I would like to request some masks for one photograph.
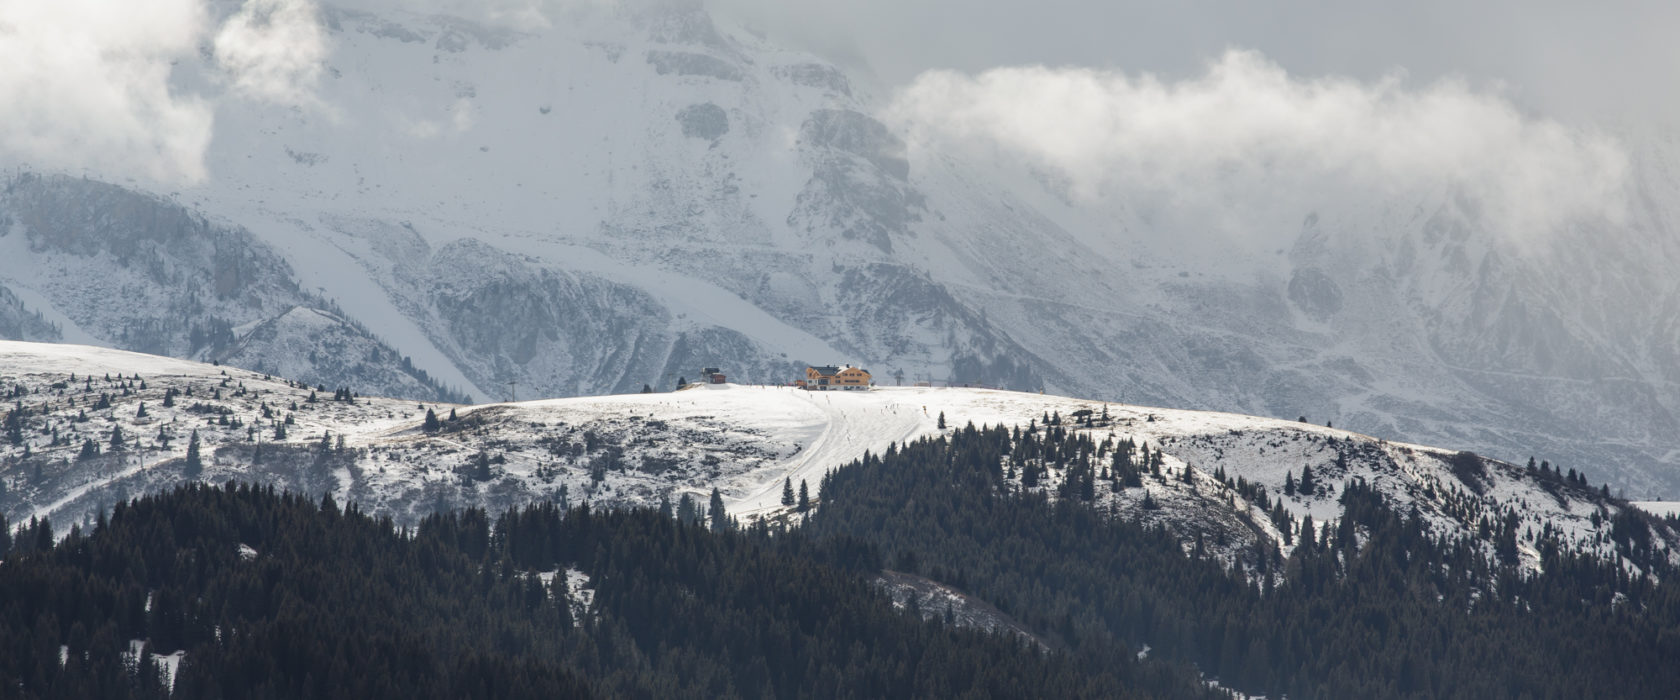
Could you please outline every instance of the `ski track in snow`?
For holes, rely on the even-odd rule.
[[[1066,429],[1087,431],[1096,442],[1129,439],[1163,452],[1164,477],[1130,489],[1099,489],[1096,505],[1144,520],[1199,530],[1217,518],[1287,545],[1266,514],[1233,492],[1226,508],[1216,469],[1265,487],[1298,523],[1305,514],[1326,527],[1342,513],[1334,494],[1284,495],[1283,481],[1309,464],[1329,488],[1357,477],[1380,489],[1396,506],[1418,503],[1432,528],[1473,529],[1439,509],[1437,494],[1470,490],[1488,512],[1514,507],[1528,530],[1550,525],[1569,545],[1608,553],[1603,521],[1619,506],[1598,504],[1592,489],[1549,486],[1516,465],[1489,462],[1481,485],[1463,485],[1448,466],[1454,453],[1300,422],[1232,414],[1144,407],[1056,396],[971,388],[878,387],[868,391],[808,392],[785,386],[695,385],[678,392],[580,397],[468,406],[361,397],[352,402],[307,399],[312,389],[247,371],[96,347],[0,341],[0,383],[29,388],[19,399],[30,422],[26,442],[51,469],[44,485],[12,466],[22,464],[22,447],[0,445],[15,502],[7,513],[17,522],[32,516],[72,523],[122,493],[123,483],[150,491],[184,481],[177,467],[192,429],[204,439],[207,483],[239,479],[333,494],[338,501],[412,521],[447,496],[446,507],[479,506],[495,510],[562,496],[606,506],[647,505],[688,493],[704,500],[717,487],[730,514],[744,521],[787,514],[779,496],[785,479],[797,489],[802,481],[820,506],[822,477],[829,471],[896,445],[968,426],[1021,426],[1059,414]],[[196,408],[202,402],[248,423],[266,446],[277,442],[265,435],[283,415],[296,419],[283,443],[313,450],[328,436],[341,437],[355,456],[353,469],[340,462],[312,483],[240,461],[247,427],[227,426]],[[115,426],[150,446],[84,463],[75,456],[83,439],[101,440]],[[461,421],[429,434],[419,428],[428,407],[442,419],[454,411]],[[119,393],[106,374],[128,380],[140,373],[150,388]],[[1051,468],[1037,489],[1052,497],[1068,472]],[[1096,426],[1076,426],[1073,415],[1082,409],[1113,419]],[[494,466],[488,480],[470,475],[478,454],[488,454]],[[1660,516],[1680,510],[1671,501],[1634,504]],[[174,408],[160,403],[167,387],[183,391]],[[161,425],[175,436],[167,449],[155,443]],[[89,409],[94,398],[109,393],[111,409]],[[73,372],[78,380],[61,389],[47,389]],[[1343,453],[1356,456],[1345,470],[1334,465]],[[53,430],[67,436],[57,447],[46,438]],[[1138,510],[1146,493],[1160,508]],[[261,417],[261,403],[275,409],[272,419]],[[147,403],[149,416],[136,416],[139,402]],[[600,466],[616,450],[613,466]]]
[[[779,389],[799,395],[821,410],[822,422],[815,437],[791,460],[776,466],[782,478],[791,481],[796,490],[801,482],[807,483],[814,497],[818,494],[822,477],[829,471],[861,457],[867,451],[879,454],[893,443],[903,443],[937,430],[935,422],[902,409],[904,405],[891,399],[901,398],[898,392],[839,393],[815,393],[792,389]],[[725,501],[728,508],[739,515],[755,515],[779,507],[783,480],[772,480],[758,485],[746,494]]]

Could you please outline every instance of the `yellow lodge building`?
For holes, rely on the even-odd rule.
[[[848,366],[841,367],[833,366],[811,366],[807,368],[805,378],[796,382],[796,386],[813,391],[846,390],[868,390],[871,384],[871,376],[869,372],[860,368]]]

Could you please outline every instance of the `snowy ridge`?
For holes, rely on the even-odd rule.
[[[1026,174],[976,155],[930,151],[892,132],[876,100],[837,67],[712,19],[698,2],[573,14],[545,29],[517,33],[443,15],[322,8],[331,51],[319,95],[334,115],[231,102],[218,111],[206,183],[163,189],[26,173],[7,182],[0,214],[0,333],[12,339],[63,340],[205,359],[393,395],[441,398],[407,372],[407,364],[478,402],[517,395],[576,396],[669,387],[698,366],[728,366],[732,379],[778,383],[802,362],[853,361],[889,375],[1290,417],[1303,414],[1368,432],[1513,458],[1541,452],[1644,498],[1680,490],[1671,436],[1680,431],[1679,287],[1669,272],[1680,257],[1669,223],[1680,204],[1673,140],[1652,139],[1635,164],[1642,194],[1624,228],[1590,226],[1560,234],[1554,256],[1502,246],[1450,187],[1427,187],[1382,201],[1330,201],[1293,215],[1299,230],[1254,232],[1279,247],[1247,256],[1176,249],[1189,232],[1165,229],[1120,193],[1109,206],[1074,201],[1055,173]],[[204,79],[214,67],[182,62],[183,80]]]
[[[353,396],[241,370],[86,346],[0,342],[0,387],[11,395],[7,427],[21,442],[1,446],[0,506],[12,522],[48,516],[61,526],[89,520],[118,500],[185,482],[189,435],[199,432],[204,481],[246,480],[334,498],[409,524],[435,509],[475,505],[497,511],[543,498],[610,505],[649,505],[720,489],[730,514],[743,519],[792,515],[780,501],[782,483],[806,484],[820,508],[822,475],[866,454],[973,424],[1044,428],[1043,419],[1110,445],[1125,440],[1161,452],[1161,473],[1132,488],[1099,487],[1095,505],[1122,517],[1165,525],[1230,558],[1262,539],[1292,549],[1269,513],[1214,475],[1266,488],[1296,525],[1309,514],[1320,527],[1334,523],[1341,511],[1334,493],[1352,479],[1367,482],[1403,511],[1414,508],[1435,532],[1478,535],[1485,520],[1515,516],[1523,563],[1538,566],[1536,551],[1523,539],[1549,529],[1569,548],[1612,556],[1611,520],[1625,512],[1649,529],[1656,555],[1673,559],[1680,540],[1671,524],[1591,488],[1522,467],[1475,457],[1467,473],[1463,454],[1297,422],[1229,414],[1176,410],[986,389],[880,388],[867,392],[816,393],[772,386],[698,385],[683,391],[461,406]],[[1315,494],[1286,493],[1305,466],[1321,485]],[[1051,468],[1035,488],[1053,496],[1067,474]],[[428,410],[438,418],[438,430],[425,430]],[[110,437],[119,430],[124,447],[112,450]]]

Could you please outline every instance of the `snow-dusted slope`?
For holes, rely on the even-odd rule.
[[[978,389],[884,388],[866,392],[813,393],[780,386],[699,385],[677,392],[586,397],[466,407],[364,397],[335,401],[335,393],[241,370],[83,346],[0,342],[0,385],[12,395],[7,434],[21,441],[0,446],[1,508],[13,522],[46,516],[61,524],[86,520],[118,500],[184,482],[189,437],[200,435],[204,480],[242,479],[323,495],[410,523],[434,509],[474,504],[497,510],[539,499],[647,505],[720,489],[730,513],[740,518],[783,517],[782,484],[807,485],[820,508],[822,475],[868,453],[881,454],[897,444],[973,425],[1043,426],[1044,418],[1112,445],[1124,440],[1163,452],[1162,474],[1133,488],[1100,487],[1096,504],[1124,517],[1163,524],[1235,558],[1261,537],[1290,547],[1271,513],[1214,475],[1266,488],[1295,524],[1309,514],[1320,526],[1333,523],[1341,512],[1333,490],[1362,479],[1401,507],[1414,507],[1438,532],[1475,534],[1483,520],[1515,515],[1521,529],[1559,531],[1565,546],[1610,553],[1609,522],[1630,506],[1538,471],[1478,458],[1468,473],[1459,454],[1295,422],[1228,414],[1158,409],[1037,394]],[[1298,477],[1305,466],[1314,470],[1329,492],[1286,495],[1285,481]],[[1663,521],[1640,514],[1665,557],[1680,540]],[[1037,488],[1053,495],[1066,474],[1051,468]],[[428,409],[441,418],[439,431],[423,430]],[[1080,410],[1092,411],[1090,423],[1075,422]],[[118,430],[124,447],[111,446]]]
[[[242,229],[218,225],[172,202],[105,183],[70,177],[22,175],[8,182],[0,197],[0,337],[107,344],[145,352],[226,361],[326,383],[349,384],[387,394],[434,398],[454,396],[351,318],[325,310],[333,305],[299,286],[292,266],[273,249]]]
[[[206,358],[384,393],[436,396],[400,383],[401,359],[476,400],[521,396],[576,396],[670,386],[705,365],[746,381],[783,382],[804,362],[858,362],[884,377],[924,378],[1314,420],[1512,459],[1540,452],[1571,468],[1586,468],[1636,497],[1680,489],[1680,390],[1677,239],[1668,223],[1680,205],[1677,148],[1660,138],[1639,151],[1639,197],[1625,226],[1564,231],[1545,255],[1488,236],[1473,210],[1443,185],[1377,202],[1324,201],[1278,251],[1179,249],[1186,232],[1164,229],[1120,200],[1100,207],[1074,201],[1052,177],[1033,179],[959,154],[914,150],[879,119],[880,102],[833,65],[713,21],[698,3],[674,1],[568,13],[550,27],[517,32],[446,16],[324,8],[330,51],[317,106],[288,110],[230,100],[218,112],[207,181],[145,204],[74,177],[14,182],[0,202],[0,281],[18,301],[0,296],[0,331],[22,339],[62,339]],[[267,291],[228,300],[191,281],[227,268],[183,245],[156,249],[156,264],[133,265],[115,243],[135,239],[134,220],[154,239],[249,232],[244,256],[284,262],[261,266]],[[237,333],[213,353],[193,341],[192,326]],[[182,83],[209,80],[207,66],[182,63]],[[339,330],[323,328],[312,309],[346,322]],[[11,321],[39,314],[48,325],[27,329]],[[348,368],[339,354],[380,359]],[[154,314],[135,324],[132,306]]]

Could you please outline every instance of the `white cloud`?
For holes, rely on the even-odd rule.
[[[545,29],[565,20],[568,15],[575,12],[608,9],[635,2],[669,2],[674,0],[340,0],[336,5],[378,12],[398,10],[424,15],[441,15],[457,17],[496,27],[529,31]]]
[[[234,92],[258,99],[289,105],[306,105],[316,102],[315,91],[328,50],[324,31],[320,24],[314,3],[310,0],[247,0],[241,9],[224,23],[215,36],[214,47],[216,61],[227,74]]]
[[[471,100],[464,98],[459,98],[450,106],[451,123],[456,132],[465,132],[471,130],[475,123],[477,110]]]
[[[112,3],[101,0],[56,0],[52,2],[0,2],[0,108],[0,153],[38,167],[116,171],[162,180],[198,180],[205,176],[202,155],[210,137],[213,109],[204,99],[172,93],[169,83],[171,61],[190,54],[208,22],[200,0],[154,0],[143,3]]]
[[[144,2],[110,2],[106,0],[0,0],[0,111],[0,159],[41,169],[94,172],[170,183],[202,181],[208,175],[203,158],[212,136],[217,94],[186,92],[173,80],[178,63],[196,61],[200,46],[213,39],[218,59],[233,91],[261,100],[307,104],[325,47],[311,0],[250,0],[219,27],[212,21],[206,0],[148,0]]]
[[[1480,209],[1484,224],[1505,234],[1521,235],[1577,220],[1621,216],[1629,160],[1619,144],[1607,137],[1524,115],[1499,95],[1477,93],[1461,81],[1447,80],[1412,89],[1397,76],[1369,82],[1340,78],[1296,78],[1255,52],[1230,51],[1199,75],[1176,82],[1090,69],[1032,67],[1002,68],[971,75],[947,71],[927,71],[898,93],[889,112],[916,144],[948,148],[987,148],[1065,173],[1082,199],[1118,197],[1188,225],[1238,230],[1271,213],[1287,211],[1298,222],[1299,212],[1329,198],[1384,196],[1444,185],[1470,197]]]

